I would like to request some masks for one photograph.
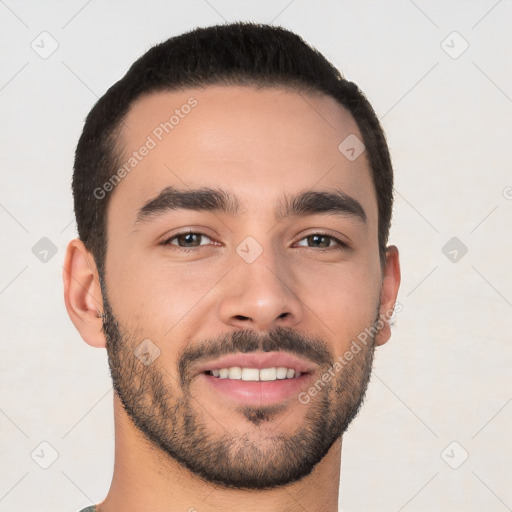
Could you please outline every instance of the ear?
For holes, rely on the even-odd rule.
[[[85,342],[94,347],[106,347],[106,339],[102,330],[102,325],[103,304],[99,276],[93,256],[86,248],[84,244],[79,238],[70,241],[67,247],[63,270],[64,298],[66,309],[71,320]]]
[[[394,310],[401,279],[398,248],[395,246],[389,246],[386,250],[386,263],[383,278],[380,299],[380,311],[378,324],[379,330],[375,336],[375,345],[380,346],[387,342],[391,336],[391,329],[389,323]]]

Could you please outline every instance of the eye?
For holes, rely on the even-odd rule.
[[[203,233],[197,232],[188,231],[176,234],[169,238],[161,242],[160,245],[170,245],[177,246],[177,248],[187,251],[187,249],[192,249],[206,244],[201,244],[200,241],[202,237],[206,238],[211,241],[209,237]],[[172,243],[175,239],[179,243]]]
[[[205,234],[200,232],[194,232],[190,230],[189,231],[178,233],[169,238],[162,241],[159,245],[171,245],[175,247],[179,250],[189,252],[201,246],[208,245],[208,243],[201,243],[201,239],[205,238],[212,242],[212,239]],[[329,249],[339,247],[344,248],[348,248],[347,244],[338,238],[324,233],[312,233],[303,238],[299,242],[303,240],[312,244],[304,246],[310,248]],[[296,245],[304,247],[298,243]],[[330,243],[334,241],[334,245]],[[175,241],[178,243],[173,243]]]
[[[339,239],[333,236],[322,233],[313,233],[300,240],[305,240],[311,242],[314,246],[305,246],[308,247],[326,249],[336,247],[336,245],[340,246],[343,248],[348,248],[348,245]],[[337,244],[334,245],[330,245],[331,240]],[[325,244],[324,240],[327,240],[327,245]]]

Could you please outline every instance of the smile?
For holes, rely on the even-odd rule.
[[[272,367],[260,369],[256,368],[233,366],[234,367],[229,367],[211,370],[206,372],[208,374],[221,379],[228,379],[248,381],[271,381],[296,378],[300,377],[302,373],[292,368],[282,367]]]

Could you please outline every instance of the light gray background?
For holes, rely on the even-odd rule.
[[[86,115],[98,97],[150,46],[193,27],[238,20],[273,22],[295,31],[316,47],[364,90],[380,117],[388,137],[396,174],[396,202],[390,242],[400,247],[403,280],[398,299],[403,308],[395,317],[392,340],[377,351],[374,373],[363,409],[344,438],[339,508],[344,511],[512,511],[512,388],[511,384],[512,230],[511,116],[512,112],[512,5],[510,0],[460,1],[231,1],[211,0],[154,2],[88,1],[48,2],[0,0],[0,65],[1,173],[0,210],[1,414],[0,511],[75,511],[106,496],[113,468],[113,426],[112,393],[105,351],[91,348],[83,342],[65,312],[61,272],[66,244],[76,236],[70,185],[74,150]],[[37,243],[46,236],[58,252],[45,254]],[[457,237],[457,254],[441,251],[451,237]],[[50,51],[53,38],[59,45],[45,60],[39,54]],[[194,503],[196,510],[207,510],[207,503]],[[51,463],[55,450],[59,457],[45,470],[39,466]]]

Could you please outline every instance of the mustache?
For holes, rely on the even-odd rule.
[[[185,348],[178,357],[178,370],[183,385],[188,379],[189,369],[196,365],[202,364],[212,359],[231,354],[240,353],[246,353],[260,351],[265,352],[280,351],[290,353],[322,366],[331,364],[335,358],[327,343],[320,339],[309,335],[299,333],[289,328],[278,327],[264,334],[249,329],[233,331],[220,337],[205,339]]]

